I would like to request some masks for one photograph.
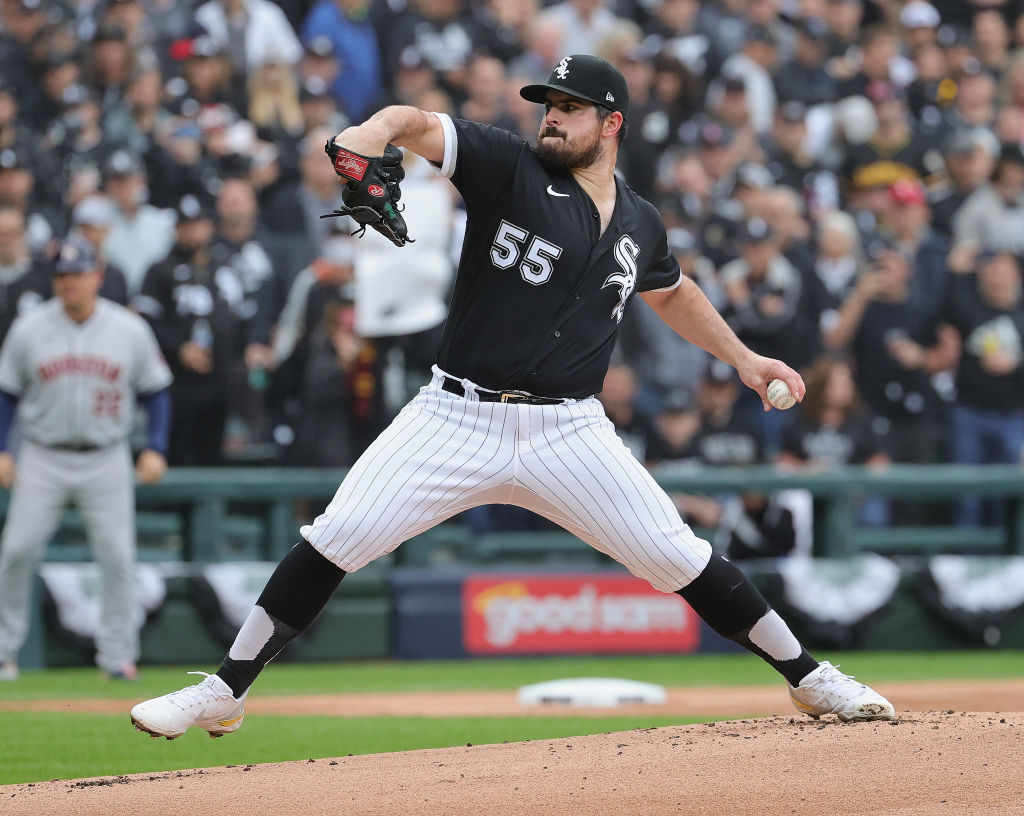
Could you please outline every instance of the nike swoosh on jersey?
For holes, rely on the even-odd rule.
[[[558,192],[553,189],[552,185],[548,185],[547,190],[546,190],[549,195],[557,197],[570,197],[570,195],[568,194]]]

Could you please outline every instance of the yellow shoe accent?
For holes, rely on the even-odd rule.
[[[223,727],[228,727],[235,723],[239,721],[243,718],[244,714],[242,714],[230,720],[224,720],[218,721],[218,724]]]

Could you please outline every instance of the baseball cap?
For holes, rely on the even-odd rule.
[[[929,3],[917,0],[909,3],[902,8],[899,15],[899,23],[906,28],[936,28],[941,22],[941,17],[936,8]]]
[[[93,44],[108,41],[118,41],[122,42],[127,40],[127,34],[124,28],[119,25],[107,23],[101,26],[96,32],[92,39]]]
[[[200,220],[208,220],[213,218],[213,208],[205,195],[194,193],[188,193],[181,197],[175,205],[178,223]]]
[[[78,235],[70,235],[59,245],[54,257],[54,266],[57,274],[79,274],[89,272],[97,268],[98,264],[97,256],[92,244],[83,237]]]
[[[927,203],[927,200],[924,189],[919,181],[911,179],[902,179],[893,183],[889,188],[889,195],[891,199],[895,204],[907,206],[912,205],[923,205]]]
[[[520,89],[520,96],[528,101],[544,104],[548,90],[555,90],[621,112],[624,118],[628,118],[629,102],[627,83],[621,72],[605,60],[589,54],[573,54],[562,59],[552,70],[547,84],[527,85]]]
[[[112,152],[104,163],[103,172],[104,179],[116,177],[120,178],[144,174],[144,170],[141,160],[135,153],[124,149],[119,149]]]
[[[112,225],[116,218],[116,206],[107,196],[95,195],[84,197],[72,210],[72,224],[104,228]]]

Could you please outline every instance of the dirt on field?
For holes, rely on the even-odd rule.
[[[313,698],[253,697],[246,714],[294,713],[330,715],[413,714],[441,716],[634,713],[667,714],[758,718],[569,738],[249,766],[224,767],[0,787],[0,813],[16,816],[160,816],[192,812],[270,816],[297,813],[307,816],[423,816],[575,814],[594,816],[693,814],[836,816],[859,814],[983,816],[1024,812],[1024,691],[1024,681],[889,683],[877,687],[896,704],[899,721],[843,724],[830,717],[817,721],[789,712],[784,687],[671,689],[665,706],[621,707],[611,710],[518,705],[511,693],[478,692],[318,696]],[[54,703],[6,703],[0,709],[55,709],[78,712],[124,710],[124,701],[65,701]]]

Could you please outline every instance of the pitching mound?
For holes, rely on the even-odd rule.
[[[600,816],[683,814],[761,814],[947,816],[983,816],[1024,812],[1023,714],[902,712],[900,721],[850,724],[793,717],[775,717],[511,744],[476,746],[274,764],[19,785],[0,788],[3,813],[13,816],[104,816],[214,813],[277,816],[281,814],[368,816],[419,816],[577,814]]]

